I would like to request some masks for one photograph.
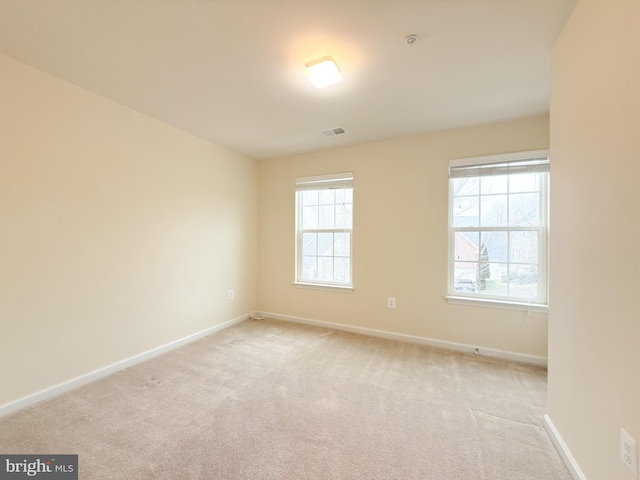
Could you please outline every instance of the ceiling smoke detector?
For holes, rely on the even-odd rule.
[[[346,134],[346,132],[343,128],[339,127],[335,128],[334,128],[321,131],[320,132],[323,136],[327,137]]]
[[[412,34],[405,37],[404,41],[407,46],[412,47],[419,39],[419,38],[416,34]]]

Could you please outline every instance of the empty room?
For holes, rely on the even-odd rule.
[[[640,318],[631,302],[640,286],[637,250],[640,161],[640,2],[631,0],[0,0],[0,478],[118,479],[246,479],[637,480],[640,435]]]

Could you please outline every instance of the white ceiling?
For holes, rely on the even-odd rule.
[[[0,53],[13,58],[251,158],[262,159],[546,113],[549,107],[549,51],[577,0],[99,0],[0,0]],[[333,56],[343,73],[344,82],[318,91],[303,77],[305,63],[326,55]],[[347,135],[324,138],[318,131],[343,126]],[[412,47],[405,46],[404,37],[416,33],[421,39]]]

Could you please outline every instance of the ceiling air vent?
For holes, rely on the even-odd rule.
[[[338,128],[334,128],[326,130],[320,131],[320,132],[323,136],[327,137],[346,134],[346,132],[343,128],[339,127]]]

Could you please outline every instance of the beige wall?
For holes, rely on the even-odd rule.
[[[0,405],[242,315],[256,307],[257,165],[252,161],[4,57],[0,58]],[[229,288],[237,290],[234,302],[226,299]]]
[[[580,0],[553,50],[552,61],[551,142],[552,172],[551,209],[551,254],[549,382],[549,409],[551,418],[588,479],[631,479],[632,475],[622,466],[620,459],[620,427],[640,442],[640,318],[634,302],[640,287],[640,258],[635,254],[640,237],[639,208],[640,202],[640,3],[636,0]]]
[[[423,337],[546,357],[547,349],[547,315],[449,304],[445,300],[447,277],[448,159],[547,148],[549,147],[548,116],[543,116],[511,122],[457,130],[259,162],[259,309],[263,311]],[[296,177],[345,171],[354,171],[354,292],[350,294],[305,289],[294,286],[294,190]],[[387,297],[397,297],[397,309],[387,309]]]

